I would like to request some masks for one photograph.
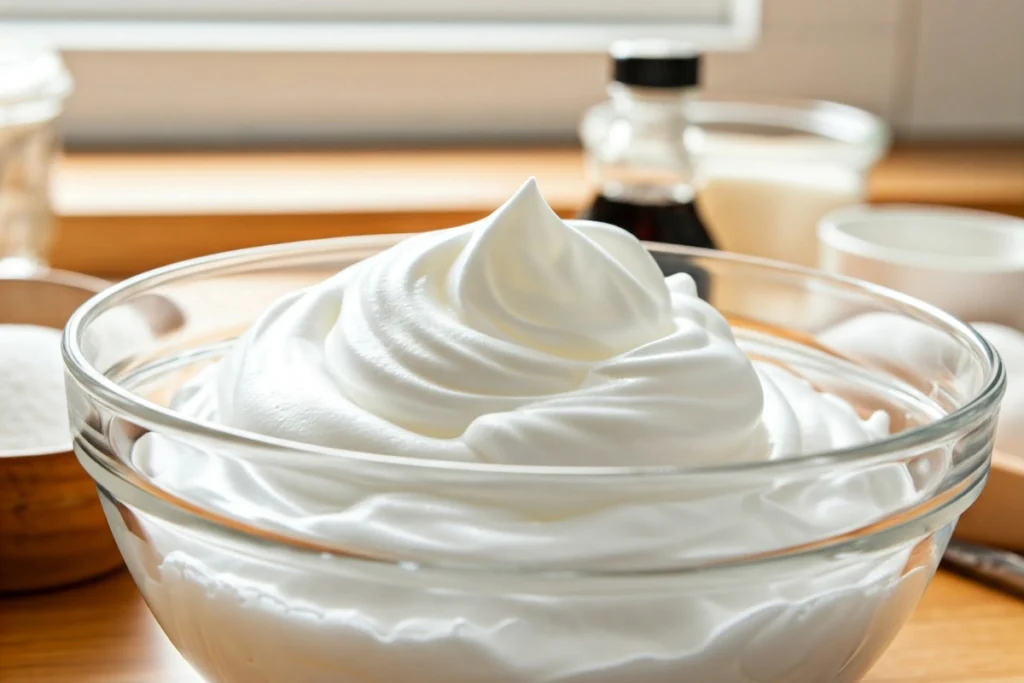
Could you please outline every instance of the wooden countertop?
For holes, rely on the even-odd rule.
[[[55,203],[61,220],[52,256],[56,267],[110,277],[121,277],[179,260],[221,251],[273,243],[357,234],[409,232],[459,225],[481,217],[506,200],[529,175],[537,176],[548,202],[563,215],[574,214],[590,197],[580,150],[573,148],[521,148],[288,152],[130,153],[71,154],[63,160],[54,180]],[[1024,216],[1024,143],[976,145],[921,145],[897,147],[877,165],[869,180],[869,199],[874,202],[906,202],[966,206]]]
[[[474,219],[505,199],[525,175],[537,174],[551,203],[564,214],[575,210],[586,196],[578,149],[521,149],[513,150],[165,155],[74,155],[66,159],[55,183],[61,229],[54,247],[55,266],[116,277],[204,253],[282,241],[374,232],[402,232],[454,225]],[[4,683],[196,683],[200,682],[164,637],[126,573],[122,572],[89,584],[59,592],[0,599],[0,680]],[[1024,683],[1024,603],[940,570],[909,623],[866,680],[870,683]],[[876,170],[869,183],[871,200],[952,204],[1024,215],[1024,146],[898,148]]]
[[[122,571],[98,581],[58,592],[0,599],[0,682],[9,683],[201,683],[163,635],[127,573]],[[864,683],[1024,683],[1024,603],[952,574],[940,570],[910,621]]]

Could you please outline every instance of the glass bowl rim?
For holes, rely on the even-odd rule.
[[[935,421],[864,445],[776,460],[705,466],[560,466],[471,463],[389,455],[331,448],[259,434],[206,422],[199,422],[133,394],[89,364],[80,342],[85,329],[103,311],[166,281],[174,281],[185,270],[189,275],[209,274],[226,267],[250,265],[266,257],[277,259],[310,257],[342,246],[384,249],[419,232],[336,237],[263,246],[223,252],[182,261],[141,273],[105,289],[77,309],[66,324],[61,349],[69,376],[94,400],[155,430],[184,434],[207,442],[253,448],[264,451],[325,455],[384,467],[481,474],[566,477],[630,478],[761,473],[779,474],[788,470],[842,464],[902,453],[929,446],[985,417],[1002,396],[1006,380],[1004,364],[991,345],[969,325],[931,305],[885,287],[808,268],[750,256],[650,242],[644,244],[650,250],[746,264],[794,276],[801,275],[854,289],[895,304],[918,320],[941,324],[944,332],[954,331],[961,341],[969,342],[988,363],[988,381],[970,401]]]
[[[687,149],[695,158],[774,157],[777,153],[758,148],[753,150],[749,144],[735,146],[712,143],[715,134],[705,131],[705,127],[737,125],[800,132],[834,143],[828,150],[818,149],[805,158],[834,161],[865,170],[876,163],[890,146],[892,137],[889,127],[882,118],[864,109],[828,100],[765,96],[714,95],[696,94],[687,101],[687,115],[692,125],[685,133],[684,138]],[[788,159],[804,159],[805,155],[799,154]]]

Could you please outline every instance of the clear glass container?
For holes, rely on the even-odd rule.
[[[276,298],[314,283],[395,243],[403,236],[373,236],[281,245],[218,255],[166,267],[112,286],[77,311],[65,330],[67,385],[76,456],[96,482],[114,536],[140,590],[170,640],[208,681],[491,683],[714,681],[718,683],[808,683],[859,681],[914,608],[936,567],[958,516],[978,496],[987,472],[1005,373],[996,354],[971,328],[934,309],[882,288],[746,257],[648,244],[665,273],[698,270],[706,275],[707,295],[730,321],[748,355],[784,365],[818,386],[842,396],[864,414],[884,409],[892,420],[893,436],[861,447],[776,461],[716,467],[561,467],[472,464],[341,451],[267,437],[190,419],[168,407],[181,383],[223,355],[228,344]],[[177,326],[134,335],[131,345],[112,342],[112,322],[152,295],[167,300],[183,313]],[[141,465],[138,454],[152,448],[170,448],[164,466],[189,472],[202,497],[166,487],[161,469]],[[426,496],[432,500],[388,527],[380,501]],[[281,496],[231,502],[225,492],[274,481]],[[502,541],[500,548],[445,542],[455,527]],[[705,529],[679,548],[651,528]],[[638,524],[612,525],[604,513],[623,505],[640,516]],[[315,514],[292,503],[328,480],[330,494],[314,500]],[[879,326],[900,331],[902,342],[877,344]],[[742,544],[720,543],[739,534]]]
[[[697,206],[720,249],[813,267],[818,265],[816,224],[829,210],[863,202],[866,197],[869,172],[889,147],[888,126],[876,116],[855,108],[830,102],[771,99],[707,98],[691,100],[687,105],[687,115],[692,124],[685,133],[685,144],[696,170]]]
[[[640,239],[703,248],[712,248],[716,246],[694,203],[693,167],[683,143],[687,122],[685,104],[695,91],[697,56],[677,58],[676,65],[688,58],[695,65],[689,78],[680,78],[678,82],[690,84],[655,87],[640,86],[633,82],[612,82],[608,87],[609,99],[587,111],[580,125],[580,137],[584,144],[587,173],[595,193],[588,207],[580,214],[582,218],[614,224],[629,231]],[[649,58],[632,61],[650,69],[671,68],[664,58]]]
[[[695,96],[696,88],[647,88],[613,82],[608,85],[608,99],[588,110],[581,121],[579,133],[585,148],[588,177],[599,194],[640,203],[687,202],[693,199],[693,168],[683,141],[688,122],[686,104]]]
[[[20,35],[0,33],[0,275],[24,276],[45,267],[53,234],[53,220],[49,189],[50,172],[59,144],[56,122],[71,87],[71,80],[58,54],[37,40]]]
[[[588,177],[601,195],[641,204],[688,204],[696,197],[695,219],[703,224],[717,248],[812,267],[817,266],[817,220],[834,208],[862,202],[866,196],[868,173],[889,147],[888,127],[877,117],[853,107],[827,102],[761,99],[732,99],[698,95],[694,89],[636,88],[613,82],[609,87],[609,99],[588,110],[581,123],[580,136],[585,148]]]

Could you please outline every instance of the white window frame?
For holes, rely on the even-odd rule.
[[[572,141],[581,111],[603,96],[607,47],[616,39],[660,37],[686,42],[704,51],[732,51],[748,48],[759,36],[761,0],[710,0],[688,20],[680,0],[651,1],[647,14],[636,11],[635,0],[574,0],[559,6],[548,0],[507,0],[505,14],[494,15],[478,0],[372,0],[83,0],[0,0],[0,29],[40,33],[63,51],[77,85],[61,123],[68,143],[83,146],[359,144]],[[600,17],[554,14],[544,7],[602,7]],[[677,21],[655,21],[658,4],[675,8]]]
[[[629,2],[620,0],[612,6],[574,1],[575,5],[590,5],[586,11],[560,12],[552,2],[513,3],[506,9],[481,7],[479,0],[448,0],[432,4],[430,10],[417,10],[418,0],[379,0],[369,3],[290,0],[284,10],[277,0],[183,0],[141,3],[136,0],[0,0],[0,27],[44,32],[61,50],[157,51],[422,52],[592,52],[605,50],[611,41],[622,38],[662,37],[690,42],[706,50],[733,50],[747,48],[756,40],[760,25],[760,0],[703,0],[711,4],[721,4],[725,15],[712,21],[708,16],[695,21],[684,15],[659,17],[654,9],[629,10]],[[694,9],[694,16],[708,14]]]

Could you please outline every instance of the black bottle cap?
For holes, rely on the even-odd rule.
[[[617,82],[632,86],[655,88],[684,88],[699,85],[700,54],[691,46],[664,40],[631,40],[615,42],[612,46],[610,52],[613,62],[613,79]]]

